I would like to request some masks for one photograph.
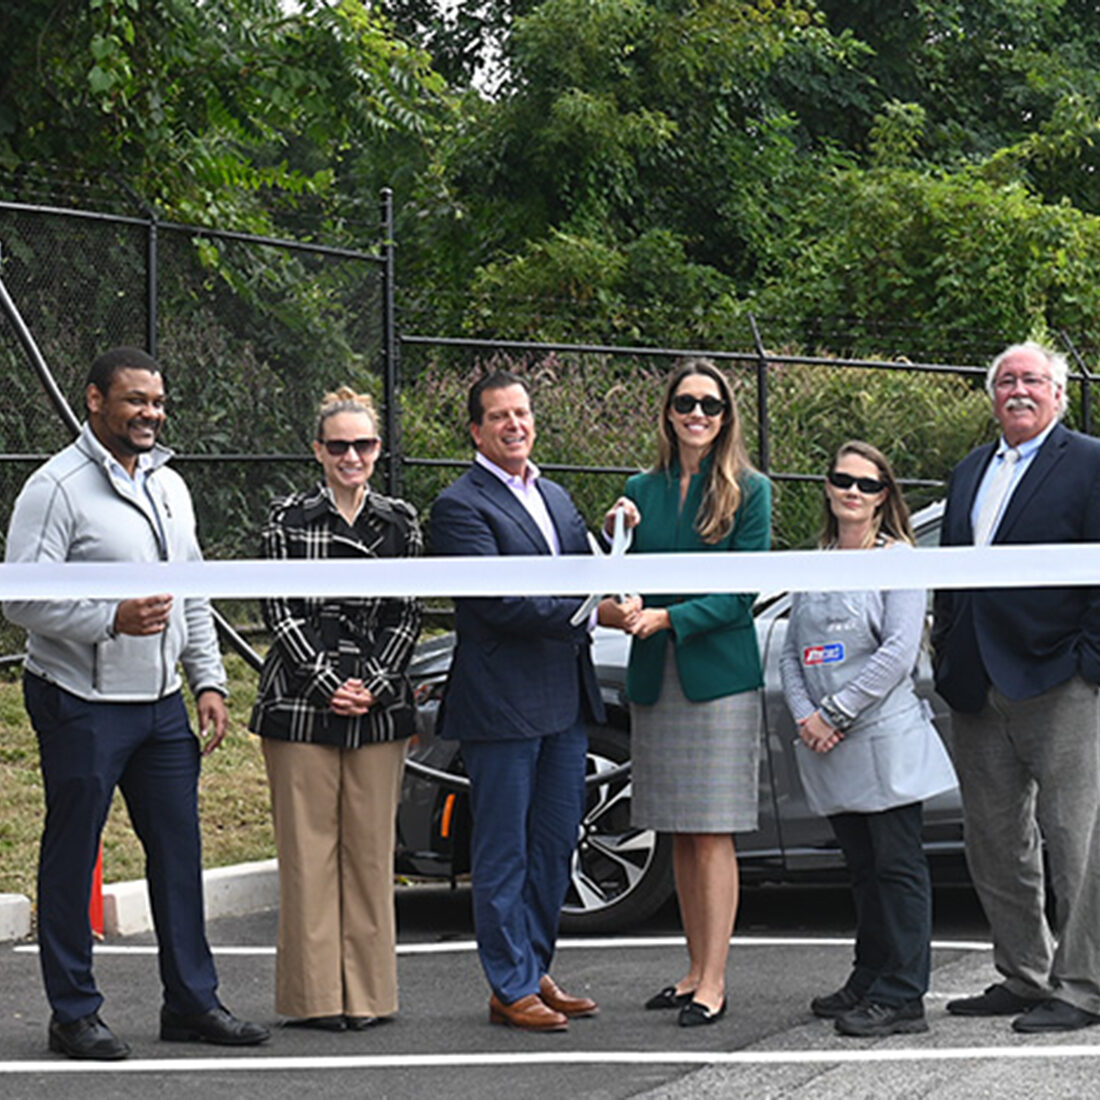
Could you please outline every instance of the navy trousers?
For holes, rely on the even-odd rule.
[[[88,909],[99,840],[116,786],[122,791],[135,831],[144,847],[151,908],[159,946],[159,964],[166,1008],[178,1014],[202,1013],[217,1005],[215,968],[205,934],[197,799],[200,753],[180,692],[152,703],[89,703],[28,672],[24,679],[25,704],[38,738],[46,801],[46,819],[41,845],[38,881],[38,920],[40,959],[47,996],[58,1021],[66,1022],[99,1010],[103,1000],[92,975],[92,939]]]
[[[922,804],[917,802],[876,813],[852,813],[832,815],[829,819],[842,849],[851,874],[857,921],[855,963],[846,987],[859,996],[893,1007],[922,997],[927,992],[930,976],[930,948],[932,913],[930,872],[921,844]]]
[[[462,752],[471,782],[472,836],[471,846],[473,903],[479,956],[490,986],[503,1003],[509,1004],[538,990],[540,977],[549,972],[585,800],[584,776],[588,734],[580,721],[567,731],[540,738],[462,743]]]

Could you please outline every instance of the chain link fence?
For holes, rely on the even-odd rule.
[[[654,424],[664,378],[682,349],[555,345],[401,334],[401,390],[395,370],[391,231],[385,226],[378,254],[208,230],[139,218],[0,202],[0,273],[64,393],[79,417],[87,365],[104,348],[126,342],[153,349],[164,366],[171,412],[164,436],[193,490],[205,552],[212,558],[251,556],[270,499],[313,478],[309,445],[316,403],[323,392],[344,381],[376,395],[391,449],[376,479],[403,492],[425,515],[435,495],[471,457],[465,420],[465,392],[478,373],[495,365],[517,370],[529,380],[539,418],[537,456],[573,493],[584,514],[595,523],[628,475],[654,458]],[[867,438],[889,454],[915,508],[935,498],[954,462],[993,431],[978,366],[832,359],[817,349],[803,355],[781,322],[748,320],[742,345],[711,353],[733,379],[749,450],[776,484],[776,545],[804,545],[820,519],[820,476],[835,448],[847,438]],[[68,434],[31,371],[10,327],[0,321],[0,361],[10,397],[0,409],[0,540],[5,536],[12,503],[29,471],[68,441]],[[1074,370],[1068,423],[1091,432],[1095,399],[1091,375],[1063,333]],[[986,362],[1004,342],[975,333],[971,364]]]
[[[78,418],[83,420],[85,379],[95,355],[112,346],[129,345],[151,349],[164,369],[169,415],[161,440],[173,450],[193,495],[203,549],[209,558],[244,558],[256,554],[260,529],[272,498],[309,484],[315,475],[311,449],[317,405],[323,393],[344,382],[372,395],[384,411],[384,259],[377,254],[208,230],[118,215],[0,202],[0,272],[7,292],[34,339],[60,391]],[[34,372],[12,325],[0,318],[0,366],[8,397],[0,406],[0,546],[5,539],[15,497],[32,470],[71,441],[71,434]],[[18,649],[21,633],[3,624],[0,653]],[[245,606],[228,611],[231,619],[254,621],[255,609]],[[389,456],[383,457],[379,477],[386,477]]]
[[[108,347],[126,344],[152,349],[164,368],[170,410],[162,441],[174,449],[194,496],[204,548],[210,557],[240,557],[254,552],[259,528],[271,498],[312,478],[310,449],[316,405],[324,391],[345,382],[373,394],[382,405],[381,260],[375,255],[119,217],[15,206],[0,203],[0,255],[4,282],[70,405],[83,418],[85,376],[93,358]],[[10,325],[0,322],[0,365],[10,398],[0,407],[0,535],[4,538],[14,497],[32,469],[69,441],[69,434],[34,375]]]

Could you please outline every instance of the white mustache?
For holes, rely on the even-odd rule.
[[[1006,411],[1026,410],[1034,412],[1037,408],[1036,402],[1028,396],[1016,396],[1008,399],[1005,404]]]

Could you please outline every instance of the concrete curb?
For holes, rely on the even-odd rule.
[[[278,905],[278,881],[277,860],[271,859],[212,869],[203,872],[205,913],[207,919],[228,916],[237,916],[274,908]],[[104,885],[104,931],[106,936],[124,936],[152,930],[153,926],[145,879]]]
[[[0,894],[0,942],[23,939],[29,935],[31,926],[31,903],[27,897],[17,894]]]
[[[278,878],[277,861],[273,859],[207,870],[203,874],[206,919],[243,915],[275,908],[278,904]],[[122,936],[151,931],[153,927],[145,879],[105,885],[103,891],[105,936]],[[0,895],[0,942],[25,938],[31,930],[31,901],[23,895]]]

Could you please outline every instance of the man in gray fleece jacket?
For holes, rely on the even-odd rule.
[[[49,1048],[73,1058],[108,1060],[126,1058],[130,1048],[98,1018],[103,999],[94,982],[88,904],[99,839],[116,785],[121,791],[146,854],[150,901],[158,938],[163,997],[160,1038],[247,1046],[269,1038],[267,1028],[234,1018],[216,997],[217,977],[205,934],[197,798],[201,751],[185,710],[178,667],[181,663],[192,689],[206,753],[222,741],[227,726],[226,681],[208,600],[160,595],[120,600],[76,598],[5,602],[5,615],[28,631],[24,686],[26,706],[38,738],[47,807],[38,875],[38,923],[41,965],[50,1006]],[[191,500],[183,480],[166,465],[172,453],[156,442],[165,418],[163,379],[157,361],[136,348],[115,348],[98,357],[91,367],[85,394],[88,418],[78,438],[32,475],[16,501],[6,547],[7,562],[183,561],[200,559]]]

